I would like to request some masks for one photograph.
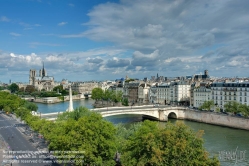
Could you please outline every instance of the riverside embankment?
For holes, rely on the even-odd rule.
[[[249,130],[249,118],[240,117],[236,116],[229,115],[221,113],[212,112],[204,111],[200,111],[188,109],[187,109],[183,111],[179,111],[179,118],[177,116],[177,119],[181,119],[189,120],[198,122],[211,124],[216,125],[223,126],[240,129]]]

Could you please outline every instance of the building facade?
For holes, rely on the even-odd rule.
[[[224,106],[227,102],[231,101],[235,101],[239,103],[249,105],[249,82],[216,82],[211,84],[212,96],[212,100],[214,100],[215,105],[221,109],[222,110],[224,110]]]
[[[211,93],[211,88],[209,87],[208,86],[206,83],[201,83],[199,87],[196,87],[193,91],[193,107],[199,108],[198,107],[202,106],[205,101],[209,101],[212,100]]]

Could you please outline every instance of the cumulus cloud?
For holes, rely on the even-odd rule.
[[[75,5],[71,3],[67,5],[71,6],[69,7],[74,7]]]
[[[19,36],[21,36],[21,34],[16,33],[12,32],[8,34],[10,34],[10,35],[18,37]]]
[[[82,24],[82,26],[90,26],[88,30],[78,34],[67,35],[66,37],[87,37],[96,41],[108,41],[128,50],[134,50],[131,60],[131,66],[127,66],[127,70],[134,70],[137,66],[141,66],[140,70],[158,70],[158,68],[165,69],[163,66],[167,61],[172,60],[167,64],[171,65],[175,61],[180,66],[173,64],[179,68],[172,66],[167,68],[166,74],[173,70],[178,70],[179,73],[183,73],[184,68],[192,68],[192,73],[202,71],[204,67],[211,68],[210,70],[221,63],[228,66],[232,64],[238,67],[238,62],[232,61],[232,58],[240,55],[244,57],[248,56],[248,49],[245,44],[249,42],[247,35],[249,31],[249,23],[247,6],[249,5],[248,1],[239,2],[237,1],[220,1],[212,0],[207,2],[201,1],[187,1],[185,0],[171,1],[158,0],[156,4],[153,0],[146,0],[142,1],[136,0],[134,1],[121,1],[118,3],[106,3],[95,6],[88,14],[90,21]],[[239,54],[232,47],[238,47]],[[178,58],[178,60],[173,60],[172,58]]]
[[[5,22],[9,22],[11,20],[5,16],[1,16],[0,19],[0,21]]]
[[[67,22],[62,22],[57,24],[59,25],[57,26],[63,26],[67,24]]]
[[[98,64],[104,61],[102,60],[104,59],[102,59],[98,57],[94,58],[87,58],[88,62],[89,63],[93,63]]]
[[[116,57],[112,57],[114,58],[108,60],[106,64],[106,67],[111,68],[125,67],[129,65],[130,63],[131,62],[127,59],[120,59]]]
[[[175,76],[190,75],[202,72],[207,68],[210,74],[216,76],[228,76],[237,71],[244,75],[249,68],[249,52],[248,48],[249,38],[247,34],[249,33],[249,9],[248,11],[249,1],[219,1],[215,0],[203,1],[195,0],[191,1],[185,0],[159,0],[155,2],[154,0],[121,0],[117,2],[108,2],[96,5],[88,12],[89,21],[82,24],[82,31],[74,32],[71,34],[44,34],[47,36],[65,38],[88,38],[95,41],[108,42],[108,48],[97,48],[85,51],[39,54],[36,58],[29,55],[5,54],[4,52],[0,57],[0,66],[6,66],[12,70],[15,68],[8,60],[14,61],[16,66],[24,64],[30,67],[31,64],[27,64],[30,57],[36,61],[38,57],[46,62],[46,66],[56,74],[61,73],[82,73],[85,75],[99,74],[97,78],[121,77],[128,75],[132,77],[149,77],[158,73],[165,76]],[[58,46],[52,43],[33,42],[29,45],[35,47],[40,45],[47,46]],[[67,24],[67,22],[62,22],[57,25],[62,26]],[[1,16],[1,21],[5,20]],[[27,26],[24,22],[22,26]],[[67,4],[72,7],[74,5]]]

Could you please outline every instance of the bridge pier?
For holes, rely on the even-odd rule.
[[[168,116],[164,114],[164,110],[158,110],[159,116],[159,121],[168,121]]]

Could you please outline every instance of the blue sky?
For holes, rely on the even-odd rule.
[[[49,76],[54,76],[55,80],[60,81],[65,78],[71,81],[102,80],[113,79],[127,76],[135,78],[149,77],[158,73],[163,76],[180,76],[197,74],[207,69],[212,76],[221,77],[232,77],[236,76],[248,77],[249,61],[249,9],[248,11],[249,1],[243,0],[239,1],[223,0],[197,1],[177,0],[118,0],[114,1],[94,0],[10,0],[0,1],[0,82],[8,82],[10,79],[15,82],[28,82],[29,69],[40,69],[43,61]]]

